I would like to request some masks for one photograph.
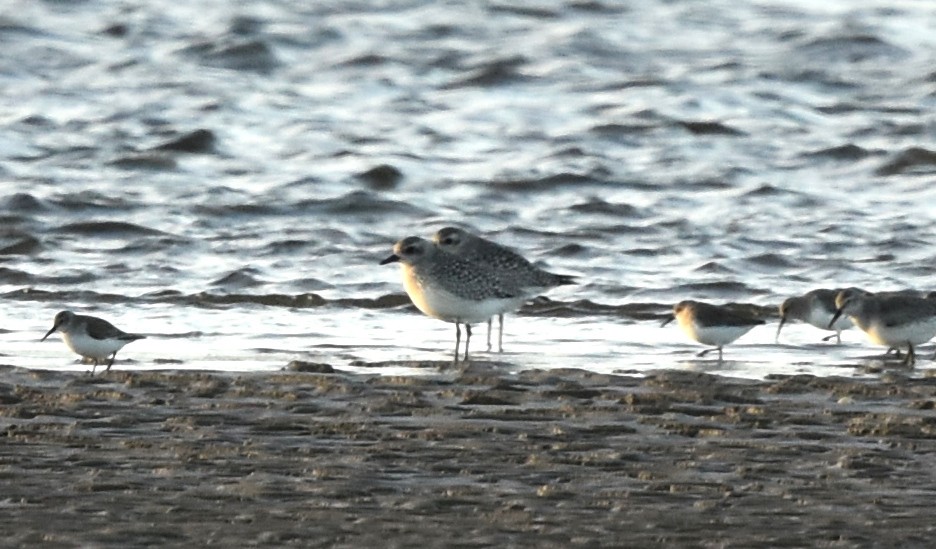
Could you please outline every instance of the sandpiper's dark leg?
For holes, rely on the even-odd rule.
[[[912,343],[908,343],[908,349],[907,354],[902,364],[906,366],[913,366],[915,363],[915,352]]]
[[[501,353],[503,352],[503,332],[504,314],[498,315],[499,321],[499,325],[498,348],[498,352]]]
[[[114,362],[116,354],[116,350],[111,356],[106,369],[105,371],[109,371]]]
[[[466,331],[466,339],[464,351],[464,361],[468,361],[468,351],[471,334],[471,325],[466,323],[465,325]]]
[[[722,353],[723,351],[722,346],[717,347],[719,356],[718,358],[719,362],[721,362],[723,361],[723,357]]]
[[[711,349],[706,349],[696,354],[698,355],[695,356],[699,357],[703,357],[708,353],[711,351],[716,350],[713,348]]]
[[[825,337],[823,337],[821,341],[825,342],[829,341],[833,338],[837,338],[837,343],[841,343],[839,332]]]
[[[886,352],[885,355],[886,356],[890,355],[892,351],[893,352],[895,356],[895,358],[902,358],[903,355],[899,348],[900,347],[889,347]]]
[[[459,351],[461,334],[460,325],[457,321],[455,324],[456,330],[456,338],[455,355],[454,362],[457,363],[459,359]]]
[[[96,367],[98,364],[98,359],[93,357],[92,370],[90,373],[90,374],[92,377],[95,373]]]
[[[488,319],[487,326],[488,324],[487,337],[487,351],[490,352],[492,348],[491,340],[492,332],[493,317]]]

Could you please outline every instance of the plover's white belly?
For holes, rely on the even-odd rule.
[[[99,359],[104,359],[122,348],[128,341],[116,339],[105,339],[101,340],[93,338],[83,333],[74,333],[62,332],[62,338],[66,345],[74,352],[84,357]]]
[[[705,345],[718,346],[722,346],[731,343],[752,329],[754,325],[746,326],[732,326],[728,325],[706,326],[700,325],[699,323],[690,321],[680,324],[686,334],[691,338]]]
[[[936,335],[936,317],[930,317],[925,320],[893,326],[885,326],[880,323],[873,323],[864,330],[871,342],[881,345],[891,346],[909,343],[913,345],[919,345],[927,342]]]
[[[494,316],[516,309],[524,302],[525,298],[493,298],[477,300],[462,298],[446,290],[436,286],[421,284],[413,277],[404,277],[404,285],[408,295],[419,310],[428,316],[450,322],[469,323],[467,324],[483,322]]]

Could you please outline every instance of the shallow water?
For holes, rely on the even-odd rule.
[[[432,3],[399,0],[379,4],[337,2],[253,2],[232,10],[227,3],[36,2],[0,14],[0,80],[6,100],[0,114],[0,285],[7,321],[0,336],[4,364],[39,368],[84,369],[59,341],[38,342],[60,308],[95,314],[149,337],[122,350],[115,367],[274,370],[293,360],[323,361],[343,370],[419,374],[407,361],[448,359],[454,327],[421,316],[405,304],[396,268],[377,265],[397,239],[458,223],[516,249],[552,270],[579,276],[582,284],[557,290],[507,320],[503,361],[519,368],[569,366],[622,374],[672,367],[752,378],[774,373],[874,375],[881,354],[857,332],[846,333],[842,347],[818,343],[825,334],[802,324],[784,327],[781,345],[774,345],[775,323],[756,329],[727,349],[725,363],[694,358],[699,349],[674,326],[658,327],[672,303],[689,298],[774,308],[785,298],[818,287],[859,286],[871,289],[933,289],[936,225],[936,121],[936,10],[915,2],[768,2],[687,4],[666,2]],[[476,327],[473,349],[483,351],[484,328]]]

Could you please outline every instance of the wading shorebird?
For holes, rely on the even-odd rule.
[[[555,274],[544,270],[534,265],[519,254],[506,247],[459,228],[446,227],[434,233],[433,240],[439,248],[463,259],[481,264],[490,270],[499,281],[511,287],[518,287],[526,295],[524,301],[540,295],[544,291],[563,285],[576,284],[575,277],[569,275]],[[503,335],[504,313],[497,314],[499,321],[498,351],[503,353]],[[487,347],[491,350],[492,319],[488,319],[488,328]]]
[[[849,316],[854,324],[867,334],[870,341],[876,344],[898,349],[906,347],[907,353],[901,364],[911,366],[915,364],[915,346],[925,343],[936,335],[936,304],[933,300],[900,293],[873,294],[853,289],[840,291],[836,298],[837,309],[830,323],[831,326],[841,315]]]
[[[416,307],[427,316],[456,324],[455,362],[457,362],[461,333],[459,326],[464,323],[466,330],[464,360],[468,360],[468,350],[471,334],[471,324],[482,322],[519,306],[526,298],[520,288],[507,285],[485,267],[441,250],[431,242],[419,237],[411,236],[398,241],[393,248],[393,254],[379,263],[383,265],[394,262],[400,262],[405,290]]]
[[[779,307],[780,321],[777,331],[775,341],[779,342],[780,332],[785,323],[790,320],[800,320],[822,330],[834,330],[834,334],[824,337],[821,341],[828,341],[834,337],[837,343],[841,343],[841,332],[854,326],[849,317],[845,316],[840,316],[835,323],[829,324],[836,311],[835,298],[841,290],[823,289],[815,289],[801,296],[791,297],[785,300]]]
[[[145,338],[143,335],[128,333],[117,328],[109,322],[97,317],[76,314],[66,310],[56,314],[52,327],[40,341],[43,341],[56,331],[60,331],[63,340],[69,349],[86,359],[93,360],[92,376],[98,364],[109,358],[105,372],[109,371],[114,361],[117,352],[130,342]]]
[[[664,326],[675,319],[686,334],[692,339],[705,345],[715,346],[702,351],[696,355],[702,357],[709,352],[718,349],[718,360],[722,361],[722,346],[733,342],[756,326],[764,324],[764,321],[735,312],[725,307],[691,300],[686,300],[674,305],[673,314],[661,324]]]

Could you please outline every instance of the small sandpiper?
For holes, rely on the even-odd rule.
[[[498,280],[510,287],[519,287],[524,294],[526,300],[537,296],[542,292],[558,286],[576,284],[575,277],[569,275],[555,274],[544,270],[534,265],[519,254],[506,247],[461,229],[453,227],[446,227],[434,233],[433,240],[439,248],[462,259],[481,264],[490,270]],[[503,353],[503,327],[504,317],[503,313],[498,315],[499,323],[498,351]],[[487,342],[489,352],[491,348],[492,321],[488,318],[488,335]]]
[[[837,343],[841,344],[841,332],[852,327],[854,323],[846,316],[840,316],[835,323],[830,325],[830,322],[836,311],[835,298],[841,290],[823,289],[815,289],[803,295],[786,299],[779,307],[780,320],[775,339],[779,343],[779,336],[782,328],[788,320],[800,320],[822,330],[834,330],[834,334],[824,337],[821,341],[827,341],[835,337]]]
[[[117,352],[128,343],[146,337],[138,334],[127,333],[117,328],[108,321],[93,316],[79,315],[67,310],[55,314],[53,326],[40,341],[44,341],[50,335],[57,330],[62,334],[62,339],[71,350],[84,358],[93,360],[93,366],[91,374],[93,375],[99,362],[109,358],[105,372],[109,371],[114,361]]]
[[[419,237],[411,236],[397,242],[394,246],[392,255],[381,261],[381,265],[396,262],[400,262],[405,290],[417,308],[427,316],[454,323],[456,327],[455,363],[457,362],[461,335],[459,324],[465,324],[467,333],[463,360],[468,360],[468,349],[471,333],[471,324],[481,322],[507,311],[513,310],[525,300],[526,295],[520,288],[507,285],[484,266],[444,252],[430,242]]]
[[[903,346],[907,347],[907,353],[901,364],[907,366],[915,365],[915,346],[926,343],[936,335],[936,304],[933,300],[899,293],[872,294],[856,289],[841,290],[836,297],[837,309],[829,325],[831,325],[842,315],[849,316],[856,326],[866,333],[868,337],[873,343],[899,349]]]
[[[662,327],[675,319],[686,334],[692,339],[702,344],[716,347],[704,350],[696,355],[702,357],[709,352],[718,349],[718,360],[722,361],[722,346],[733,342],[756,326],[764,324],[763,320],[747,316],[733,311],[729,308],[691,300],[686,300],[674,305],[673,314],[663,322]]]

